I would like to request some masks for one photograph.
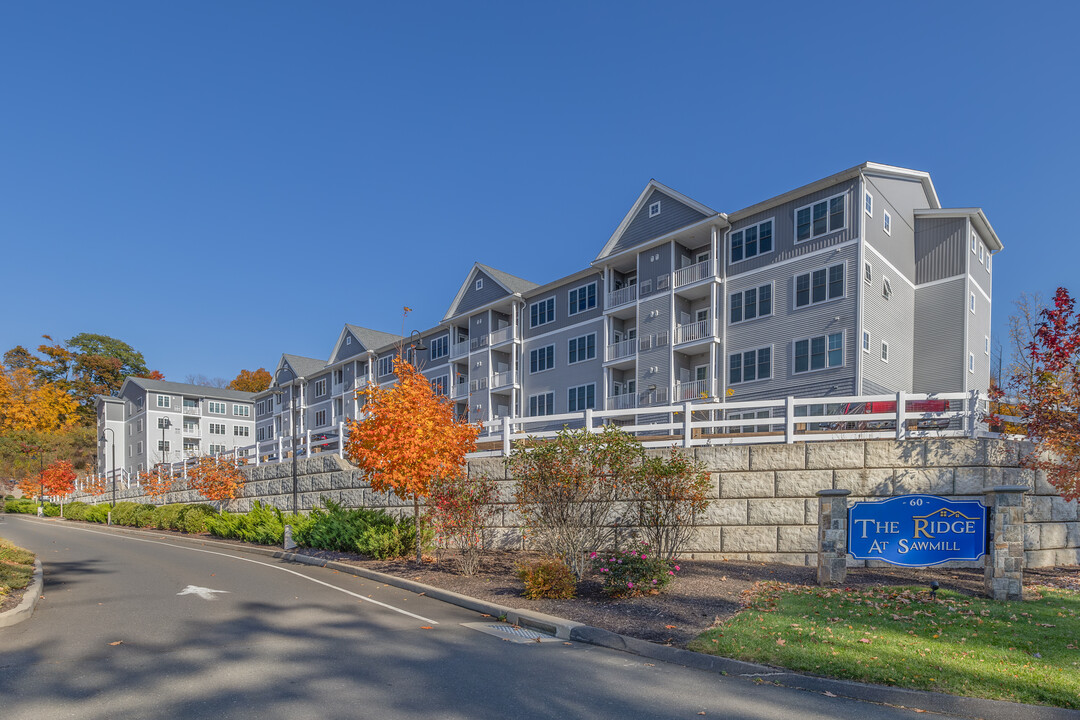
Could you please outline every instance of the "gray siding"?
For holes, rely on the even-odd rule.
[[[639,254],[637,260],[638,292],[640,297],[644,298],[660,293],[670,292],[670,277],[672,270],[672,263],[673,243],[668,242],[658,247],[649,249]],[[658,288],[658,282],[662,278],[668,281],[669,287],[665,289]]]
[[[970,286],[969,290],[975,294],[975,312],[971,313],[966,304],[968,351],[974,356],[974,372],[968,372],[968,357],[964,357],[965,390],[978,390],[984,392],[988,391],[990,374],[990,355],[985,353],[985,338],[989,337],[991,308],[987,300],[974,286]],[[973,271],[978,271],[978,263],[977,256],[972,257]]]
[[[455,316],[465,313],[485,305],[509,294],[503,287],[487,274],[477,268],[470,276],[466,290],[460,302],[455,310]],[[483,287],[479,290],[475,288],[477,279],[483,280]]]
[[[366,352],[367,348],[350,332],[346,331],[346,338],[334,360],[339,361],[347,359]]]
[[[671,344],[673,324],[671,320],[670,298],[666,294],[642,300],[638,307],[638,332],[639,344],[648,338],[650,346],[648,350],[639,350],[637,365],[637,389],[641,399],[654,385],[658,393],[657,402],[664,404],[670,403],[670,387],[673,381]],[[661,336],[666,336],[666,342],[660,342]],[[655,311],[657,317],[649,317]]]
[[[992,296],[991,288],[992,282],[991,275],[986,266],[986,256],[988,252],[988,246],[984,239],[979,235],[973,226],[969,222],[969,230],[976,235],[977,240],[975,253],[970,252],[970,239],[968,244],[969,272],[974,280],[987,294]],[[980,243],[982,247],[982,259],[980,262],[979,250]]]
[[[916,393],[937,392],[955,392],[964,389],[967,359],[964,354],[966,298],[964,278],[917,289],[915,303],[913,382],[912,389]]]
[[[871,333],[869,353],[861,350],[861,333],[856,338],[863,365],[863,389],[876,388],[873,392],[907,390],[913,387],[914,348],[915,288],[882,262],[873,252],[866,250],[865,259],[872,266],[872,280],[868,285],[860,274],[863,293],[863,328]],[[883,297],[883,280],[888,278],[892,291],[890,300]],[[889,362],[881,360],[882,341],[889,343]],[[880,220],[880,213],[875,209],[875,214]]]
[[[654,189],[635,217],[628,225],[609,253],[615,254],[701,220],[708,216],[674,199],[658,190]],[[653,218],[649,218],[649,206],[659,200],[661,204],[661,213]]]
[[[873,215],[868,217],[863,209],[864,198],[858,198],[860,215],[864,224],[863,237],[899,271],[911,280],[915,279],[915,261],[913,249],[915,245],[915,230],[914,209],[930,207],[923,186],[919,181],[870,175],[865,175],[865,187],[873,197]],[[884,214],[887,210],[891,219],[891,235],[884,232]]]
[[[521,413],[528,414],[528,398],[534,395],[553,391],[555,413],[568,412],[567,388],[596,383],[595,409],[604,408],[604,393],[602,364],[603,360],[603,318],[596,317],[587,325],[569,330],[563,330],[545,337],[524,342],[521,358],[522,372]],[[569,364],[569,339],[596,333],[596,355],[594,359],[573,364]],[[530,373],[530,351],[554,344],[554,365],[552,369],[534,374]]]
[[[602,275],[598,273],[586,278],[564,283],[537,295],[527,297],[520,324],[521,333],[524,338],[534,337],[584,322],[590,321],[602,316],[605,290]],[[573,289],[592,283],[597,283],[597,307],[569,316],[569,292]],[[533,328],[529,327],[530,319],[530,307],[534,302],[555,296],[555,321]]]
[[[918,218],[915,222],[915,281],[917,285],[960,275],[965,272],[966,264],[965,253],[969,253],[966,234],[967,221],[962,218]]]
[[[856,197],[859,184],[858,179],[852,179],[761,212],[734,223],[725,237],[723,256],[729,276],[761,268],[772,263],[811,253],[830,245],[841,243],[858,237],[862,210],[861,199]],[[801,243],[795,244],[795,210],[806,205],[842,193],[846,195],[846,221],[843,229]],[[730,265],[730,234],[748,226],[770,219],[774,221],[774,251]]]

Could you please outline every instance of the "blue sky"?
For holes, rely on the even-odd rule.
[[[515,3],[143,2],[5,3],[0,10],[0,350],[89,331],[123,338],[173,381],[192,373],[231,378],[242,368],[273,367],[282,351],[326,358],[345,321],[398,333],[404,304],[414,308],[405,331],[437,324],[475,260],[540,283],[580,270],[593,258],[651,177],[717,210],[730,212],[867,160],[930,171],[945,207],[982,206],[1007,248],[994,264],[995,337],[1002,340],[1012,300],[1022,291],[1049,294],[1060,284],[1079,292],[1080,242],[1064,222],[1077,194],[1077,5],[957,3],[544,3],[528,8]]]

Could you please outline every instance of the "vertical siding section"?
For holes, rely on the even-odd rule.
[[[964,356],[966,298],[964,277],[955,280],[916,289],[915,302],[914,368],[912,390],[919,393],[936,392],[954,392],[965,388],[966,360]]]
[[[960,275],[965,272],[966,265],[967,239],[964,234],[968,223],[962,218],[916,218],[915,223],[915,281],[917,285]]]

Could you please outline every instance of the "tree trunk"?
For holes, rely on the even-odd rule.
[[[416,562],[418,566],[422,563],[421,544],[421,533],[419,511],[419,505],[418,498],[414,497],[414,523],[416,535],[416,541],[415,545],[416,553]]]

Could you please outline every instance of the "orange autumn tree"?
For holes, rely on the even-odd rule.
[[[447,480],[461,474],[468,453],[474,451],[481,427],[455,418],[451,401],[447,397],[435,395],[427,378],[416,367],[402,359],[400,352],[393,362],[397,383],[388,389],[370,385],[357,393],[366,399],[366,418],[361,421],[349,420],[349,435],[345,448],[348,458],[369,475],[372,488],[378,492],[392,491],[403,500],[412,500],[416,525],[416,561],[421,563],[421,543],[419,502],[430,494],[433,481]]]
[[[237,461],[226,457],[205,456],[198,458],[194,467],[188,470],[188,476],[190,487],[207,499],[218,502],[220,510],[220,504],[227,500],[237,497],[244,482],[244,477],[239,467],[246,463],[242,458]]]
[[[44,494],[42,490],[43,486],[43,477],[42,473],[33,473],[35,474],[25,476],[16,484],[16,488],[20,491],[23,497],[28,497],[39,501],[43,500]]]
[[[243,369],[240,371],[236,378],[229,383],[228,388],[241,391],[250,392],[261,392],[269,387],[273,379],[271,373],[264,368],[260,368],[254,371]]]
[[[77,476],[71,463],[66,460],[59,460],[52,463],[45,468],[43,475],[43,486],[46,494],[64,499],[75,491],[75,483]]]
[[[154,469],[140,472],[138,476],[139,483],[147,495],[154,499],[164,499],[167,493],[172,489],[173,479],[168,469],[162,466],[157,466]]]

